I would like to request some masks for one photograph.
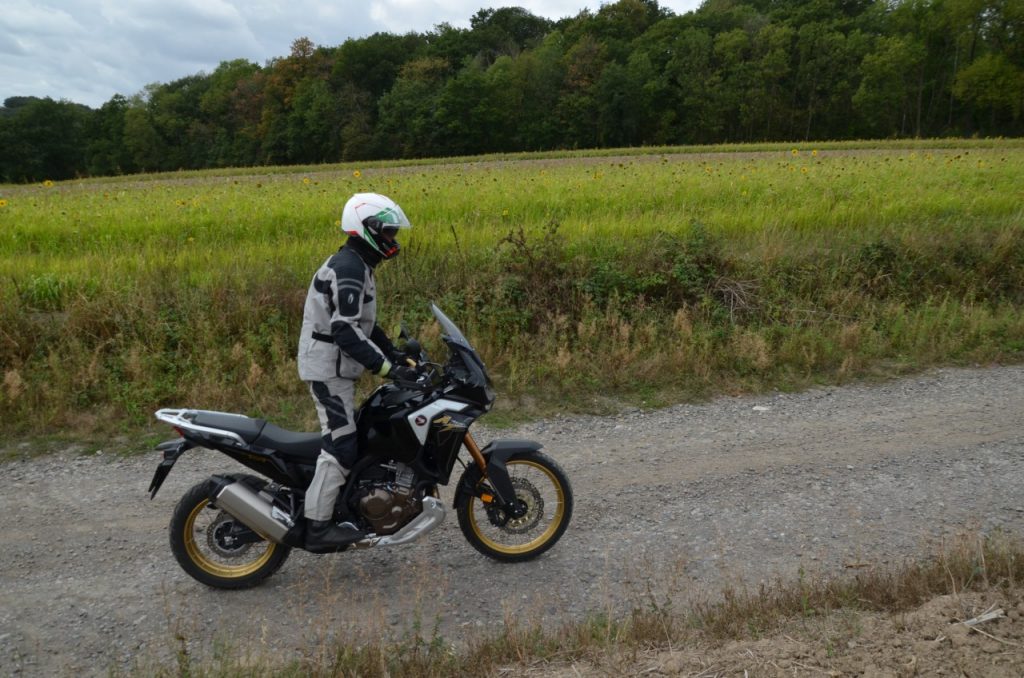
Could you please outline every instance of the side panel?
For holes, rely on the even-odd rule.
[[[421,445],[426,443],[429,429],[435,418],[446,411],[455,412],[460,412],[470,407],[465,403],[444,399],[439,399],[411,413],[407,417],[409,424]]]
[[[303,467],[297,464],[288,464],[270,454],[256,452],[249,450],[242,450],[218,445],[214,449],[237,461],[248,468],[271,480],[290,487],[304,487],[308,483],[307,479],[303,485],[302,471]]]
[[[428,436],[423,456],[425,464],[440,478],[441,484],[447,484],[450,478],[451,473],[462,447],[469,427],[481,413],[475,407],[461,413],[444,413],[434,418]]]
[[[411,409],[417,408],[417,393],[403,390],[393,385],[383,385],[360,408],[357,414],[357,427],[361,454],[392,459],[406,463],[414,459],[419,453],[422,447],[407,418]]]

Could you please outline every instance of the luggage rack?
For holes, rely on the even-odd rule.
[[[155,414],[156,418],[169,424],[173,427],[210,436],[214,436],[228,440],[240,446],[246,446],[245,442],[237,433],[195,424],[189,417],[194,418],[197,414],[204,413],[236,417],[247,419],[244,415],[215,411],[188,409],[176,409],[166,408],[158,410]]]

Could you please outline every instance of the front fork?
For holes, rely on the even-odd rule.
[[[486,477],[486,471],[487,463],[478,445],[472,435],[472,434],[467,431],[464,439],[464,443],[474,461],[480,470],[482,475]]]
[[[486,457],[471,434],[467,431],[464,438],[464,444],[480,472],[480,480],[487,480],[493,494],[485,490],[476,494],[486,506],[496,508],[500,507],[506,512],[516,517],[524,510],[516,500],[516,495],[505,465],[505,455],[492,453],[490,460]]]

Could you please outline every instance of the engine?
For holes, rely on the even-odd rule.
[[[392,478],[372,481],[358,489],[357,496],[359,512],[372,526],[376,535],[391,535],[422,511],[422,504],[414,488],[415,473],[405,465],[396,462],[383,468],[393,472],[388,474]]]

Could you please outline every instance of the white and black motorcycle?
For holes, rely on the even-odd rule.
[[[431,363],[417,342],[407,338],[404,351],[423,371],[419,381],[386,383],[377,388],[357,411],[360,457],[336,502],[334,520],[352,522],[367,534],[351,547],[360,548],[411,543],[440,524],[447,513],[436,488],[448,484],[457,461],[463,468],[453,500],[461,530],[471,545],[487,556],[506,562],[532,559],[554,546],[569,525],[574,500],[567,476],[535,441],[497,440],[480,449],[467,429],[492,406],[496,395],[480,356],[456,326],[435,304],[431,306],[450,354],[445,365]],[[303,514],[304,493],[313,476],[321,445],[321,433],[290,432],[262,419],[235,414],[191,409],[160,409],[155,416],[173,427],[182,437],[158,445],[163,456],[148,490],[153,498],[176,462],[186,451],[201,448],[221,452],[260,474],[217,474],[189,489],[176,506],[170,524],[170,544],[175,557],[188,574],[208,586],[231,589],[253,587],[279,569],[293,548],[303,548],[305,521]],[[459,458],[463,447],[468,451],[468,463]]]

